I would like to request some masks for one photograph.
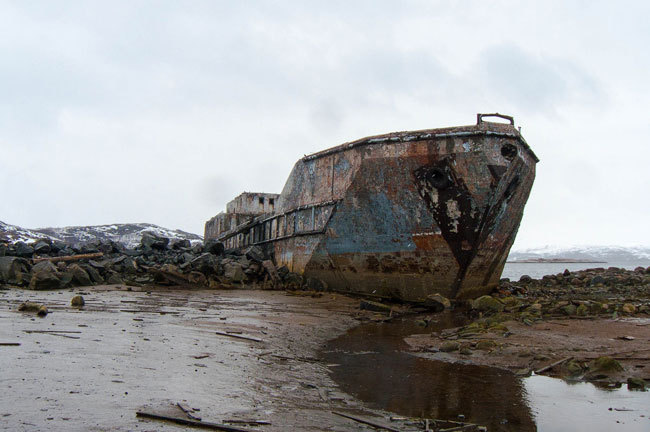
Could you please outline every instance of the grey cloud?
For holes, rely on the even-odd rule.
[[[514,104],[517,108],[530,113],[544,112],[553,114],[559,105],[576,98],[584,98],[593,99],[599,95],[600,91],[595,80],[587,73],[567,60],[544,56],[533,55],[512,44],[505,44],[497,46],[492,46],[483,51],[476,66],[488,89]]]

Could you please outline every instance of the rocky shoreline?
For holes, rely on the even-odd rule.
[[[173,240],[145,231],[137,248],[129,249],[114,241],[93,241],[78,245],[72,245],[44,238],[32,244],[20,242],[14,244],[0,243],[0,287],[17,287],[36,290],[65,288],[106,284],[123,284],[133,286],[142,286],[150,284],[219,289],[239,287],[277,289],[302,286],[314,282],[305,280],[300,276],[289,272],[286,267],[276,268],[260,248],[253,246],[240,253],[231,253],[224,251],[223,244],[215,241],[193,245],[187,239]]]
[[[407,342],[413,350],[426,357],[506,368],[520,375],[528,375],[534,372],[576,380],[598,382],[604,385],[619,385],[626,381],[629,389],[644,389],[650,376],[650,268],[639,267],[632,271],[611,267],[556,274],[537,279],[523,276],[516,283],[504,278],[492,295],[479,297],[467,304],[470,324],[438,333],[408,337]]]

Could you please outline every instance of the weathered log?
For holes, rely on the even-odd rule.
[[[104,254],[101,251],[96,253],[83,254],[66,256],[54,257],[48,257],[34,258],[33,261],[35,263],[43,261],[49,261],[53,263],[63,261],[63,262],[76,261],[86,259],[102,258]]]

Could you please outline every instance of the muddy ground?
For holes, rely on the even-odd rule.
[[[358,317],[373,314],[358,311],[359,301],[335,294],[320,294],[316,297],[273,291],[232,291],[156,289],[148,291],[131,291],[123,286],[102,286],[83,289],[56,291],[27,291],[15,289],[0,291],[0,343],[20,343],[13,346],[0,346],[0,366],[3,391],[0,395],[0,428],[7,430],[183,430],[181,426],[137,418],[136,411],[145,410],[185,417],[177,402],[205,421],[257,420],[271,423],[261,426],[232,423],[237,426],[266,431],[373,430],[331,413],[334,409],[353,413],[361,404],[339,390],[329,377],[327,367],[316,360],[316,352],[323,344],[358,323]],[[17,311],[19,304],[27,300],[47,305],[50,312],[45,318]],[[83,295],[86,305],[82,308],[71,308],[70,299],[77,294]],[[255,341],[217,335],[217,331],[261,340]]]
[[[643,379],[650,383],[650,318],[584,319],[570,319],[566,318],[538,322],[530,325],[517,321],[505,321],[493,330],[474,334],[458,332],[459,328],[437,333],[415,335],[404,339],[415,352],[425,353],[424,357],[445,361],[460,362],[504,368],[521,375],[529,375],[534,371],[556,376],[609,384],[624,382],[629,378]],[[615,359],[621,367],[603,371],[593,370],[596,360],[603,357]],[[566,360],[545,371],[541,369],[562,360]]]
[[[184,430],[183,426],[136,417],[137,410],[188,418],[188,414],[212,422],[263,431],[355,431],[376,429],[334,414],[333,410],[387,422],[392,413],[375,409],[340,389],[331,376],[342,365],[330,364],[318,357],[325,344],[364,322],[375,321],[388,332],[395,316],[418,311],[405,306],[384,306],[367,301],[360,311],[360,300],[337,294],[294,291],[180,289],[176,287],[127,287],[123,285],[100,286],[50,291],[0,290],[0,379],[5,391],[0,394],[0,430]],[[569,357],[573,358],[543,373],[580,380],[601,381],[606,386],[632,378],[650,381],[650,319],[645,312],[616,317],[609,308],[607,315],[578,315],[580,307],[563,317],[554,316],[556,308],[567,308],[564,301],[529,287],[527,297],[520,295],[515,303],[511,294],[487,305],[498,306],[499,313],[479,312],[459,307],[443,315],[454,318],[448,324],[432,329],[441,316],[427,313],[405,317],[413,328],[404,339],[417,355],[445,361],[494,366],[524,375]],[[599,375],[591,362],[603,355],[613,357],[623,368]],[[25,300],[46,305],[50,312],[44,317],[17,309]],[[86,304],[80,308],[70,306],[75,295],[83,295]],[[361,338],[359,356],[367,351]],[[443,344],[455,344],[454,349],[442,349]],[[394,424],[400,430],[419,430]],[[604,305],[593,303],[600,312]]]

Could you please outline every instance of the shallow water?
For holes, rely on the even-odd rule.
[[[488,367],[429,360],[407,353],[403,337],[410,334],[431,332],[462,325],[464,320],[462,316],[444,313],[437,316],[438,320],[425,329],[414,324],[412,318],[389,323],[374,323],[361,325],[329,343],[322,354],[325,361],[330,365],[331,375],[341,389],[364,401],[371,407],[383,409],[405,416],[457,420],[463,415],[466,421],[487,426],[489,431],[631,431],[650,431],[650,392],[633,392],[626,389],[602,390],[588,383],[569,384],[564,381],[542,376],[535,376],[522,379],[507,371]],[[608,408],[629,409],[634,411],[619,411]]]
[[[612,267],[617,267],[632,270],[639,266],[646,267],[650,266],[650,261],[644,260],[643,261],[627,262],[586,263],[514,263],[508,262],[505,266],[501,277],[510,279],[515,282],[523,275],[527,275],[535,279],[539,279],[546,275],[552,275],[561,273],[566,269],[573,271],[578,271],[588,269],[601,267],[605,268]]]

